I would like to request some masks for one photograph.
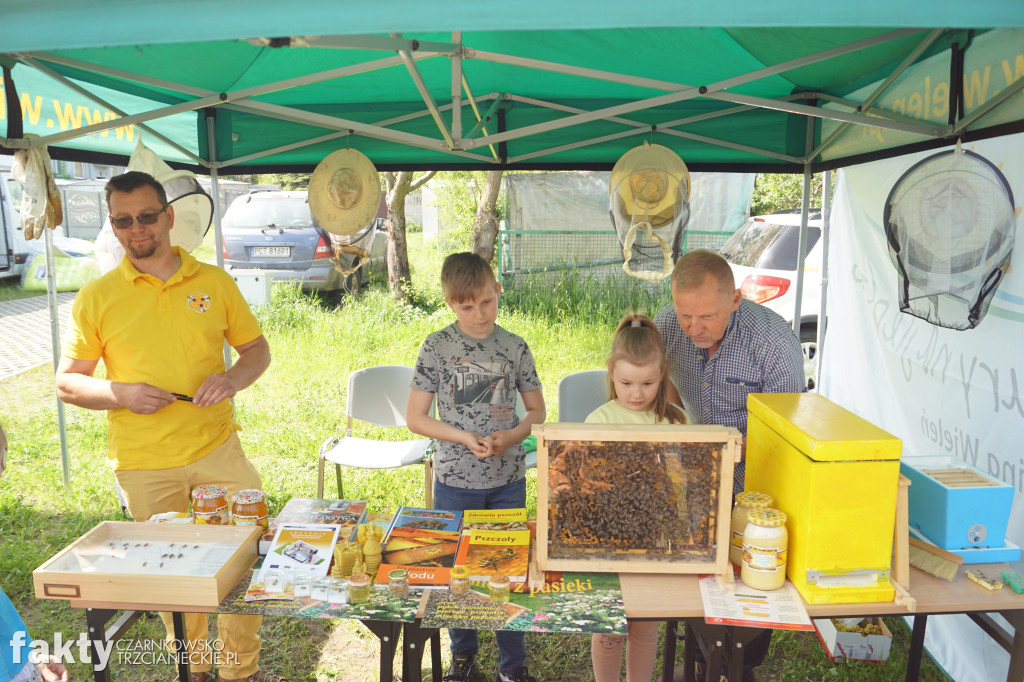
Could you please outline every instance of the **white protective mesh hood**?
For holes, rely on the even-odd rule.
[[[993,164],[975,153],[962,151],[958,145],[956,149],[931,156],[909,169],[892,188],[885,207],[885,224],[890,256],[899,273],[900,310],[939,326],[961,330],[975,328],[985,316],[991,299],[1009,263],[1014,239],[1014,204],[1011,190],[1005,178]]]

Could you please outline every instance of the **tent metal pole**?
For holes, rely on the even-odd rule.
[[[798,243],[793,329],[799,339],[801,329],[801,311],[804,277],[805,255],[807,240],[810,201],[811,199],[812,163],[813,157],[807,157],[804,164],[803,185],[801,204],[801,219]],[[810,153],[813,147],[815,128],[815,119],[810,117],[807,121],[805,148],[806,152]]]
[[[463,135],[462,122],[462,73],[461,32],[452,32],[452,42],[459,45],[459,49],[451,58],[452,69],[450,86],[451,102],[451,132],[453,140],[456,146],[460,146]]]
[[[59,365],[61,356],[59,320],[59,314],[56,291],[55,262],[52,232],[49,228],[44,230],[45,255],[47,271],[47,302],[50,319],[51,339],[54,373]],[[66,429],[66,421],[63,401],[58,396],[56,400],[64,486],[70,490],[70,465]]]
[[[221,224],[222,212],[219,189],[218,170],[215,164],[217,160],[216,133],[216,109],[212,108],[205,110],[209,159],[211,163],[210,171],[212,199],[214,211],[213,215],[215,238],[214,250],[217,266],[224,270],[223,249],[221,245],[223,241]],[[232,364],[231,348],[226,341],[224,347],[224,353],[225,369],[230,368]]]
[[[827,315],[826,304],[828,281],[828,264],[830,237],[830,215],[832,202],[831,189],[831,171],[824,171],[823,176],[822,227],[822,235],[821,298],[818,319],[816,345],[816,365],[815,386],[820,386],[820,380],[822,368],[822,353],[827,324]]]

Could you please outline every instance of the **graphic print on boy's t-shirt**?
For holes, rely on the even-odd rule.
[[[453,362],[451,367],[452,379],[450,387],[450,405],[474,404],[479,406],[495,404],[508,404],[514,396],[515,386],[508,363],[502,358],[491,358],[489,364],[470,360],[461,360]]]

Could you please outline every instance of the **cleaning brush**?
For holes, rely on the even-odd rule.
[[[909,563],[916,568],[939,578],[952,582],[956,577],[959,567],[964,561],[963,557],[911,536],[909,540]]]

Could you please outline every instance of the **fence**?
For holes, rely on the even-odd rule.
[[[554,286],[567,277],[586,280],[609,289],[629,289],[654,286],[660,293],[664,288],[664,283],[649,284],[626,274],[622,266],[624,260],[620,243],[614,230],[566,231],[531,230],[515,231],[503,230],[499,232],[498,245],[499,275],[504,289],[511,291],[537,287]],[[684,235],[683,251],[699,248],[718,250],[732,233],[728,232],[688,231]]]

